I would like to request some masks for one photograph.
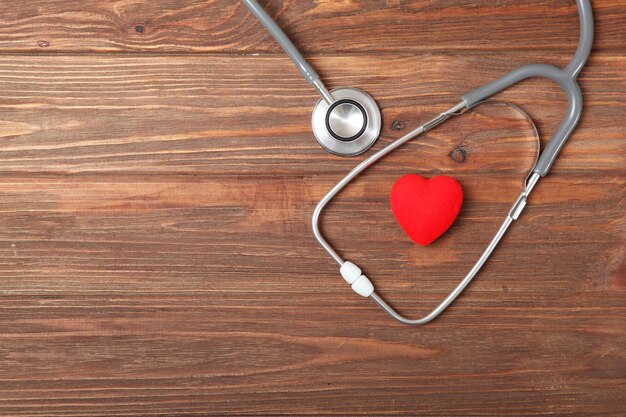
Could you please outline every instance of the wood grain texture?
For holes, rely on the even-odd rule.
[[[298,0],[270,0],[263,3],[285,30],[307,54],[341,54],[404,53],[469,50],[496,51],[506,50],[574,51],[578,41],[578,17],[574,0],[504,0],[496,2],[488,0],[371,0],[365,1],[331,0],[304,1]],[[280,49],[261,28],[241,2],[232,0],[155,0],[150,2],[134,0],[86,0],[73,2],[65,0],[4,0],[0,5],[0,50],[8,52],[154,52],[183,53],[204,52],[236,54],[280,53]],[[616,50],[626,47],[626,40],[623,35],[623,22],[626,17],[621,0],[602,0],[593,3],[597,22],[602,31],[599,35],[598,49]]]
[[[309,131],[310,110],[317,97],[238,1],[97,1],[37,0],[26,3],[9,0],[0,3],[0,361],[0,416],[281,415],[625,415],[626,411],[626,133],[624,98],[626,88],[623,27],[626,3],[596,0],[597,48],[580,81],[587,99],[584,118],[548,177],[540,182],[525,213],[474,283],[450,310],[430,325],[414,329],[394,323],[372,303],[353,295],[310,233],[310,216],[318,199],[360,159],[343,159],[322,152]],[[511,101],[525,109],[537,125],[543,144],[560,122],[564,108],[564,95],[550,83],[533,80],[522,84],[405,146],[359,179],[330,206],[323,220],[324,231],[342,254],[363,265],[379,291],[407,315],[416,316],[435,306],[470,268],[506,214],[537,151],[533,123]],[[329,86],[359,85],[381,104],[385,126],[376,150],[457,101],[460,94],[528,61],[565,65],[576,45],[577,16],[573,1],[272,1],[263,2],[310,58]],[[462,184],[467,198],[457,224],[431,248],[419,248],[408,241],[394,221],[387,203],[392,181],[407,172],[454,175]]]

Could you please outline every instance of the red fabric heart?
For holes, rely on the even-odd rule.
[[[409,237],[416,243],[423,246],[429,245],[447,231],[454,222],[461,208],[463,201],[463,191],[458,181],[448,176],[440,176],[428,179],[416,174],[410,174],[402,177],[395,182],[392,188],[390,199],[392,211],[399,224]]]

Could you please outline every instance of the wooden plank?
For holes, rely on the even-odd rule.
[[[624,374],[623,333],[623,308],[601,305],[574,310],[542,306],[540,295],[532,307],[501,308],[502,302],[464,315],[460,308],[447,315],[434,326],[417,330],[390,325],[386,318],[349,297],[315,300],[305,294],[280,298],[273,296],[221,300],[217,297],[105,297],[17,298],[2,310],[12,334],[4,334],[0,352],[6,355],[0,367],[15,377],[0,381],[3,393],[0,404],[3,415],[88,415],[174,414],[178,415],[250,413],[255,414],[383,414],[391,411],[404,414],[531,414],[619,413]],[[234,329],[246,319],[245,330]]]
[[[0,57],[0,84],[2,88],[0,123],[2,130],[0,169],[5,173],[44,172],[56,173],[115,172],[217,174],[285,174],[344,173],[354,165],[354,160],[335,157],[322,152],[312,136],[309,123],[311,109],[317,98],[314,90],[302,81],[286,59],[274,57],[226,57],[222,58],[178,57],[121,58],[83,56],[70,60],[64,57]],[[520,64],[545,60],[545,55],[505,56],[479,55],[428,55],[391,61],[377,57],[327,57],[316,62],[328,77],[330,86],[354,85],[363,87],[379,101],[384,117],[383,135],[375,150],[453,104],[469,89],[467,79],[476,87]],[[626,89],[626,76],[615,69],[626,64],[624,57],[597,55],[591,68],[584,75],[581,86],[588,91],[585,114],[580,126],[558,160],[554,172],[621,172],[626,164],[625,128],[621,116],[625,111],[620,88]],[[482,138],[481,129],[488,128],[488,136],[510,127],[508,136],[515,137],[519,124],[479,126],[482,116],[467,115],[445,124],[447,143],[441,143],[441,134],[437,130],[422,140],[435,141],[439,146],[422,148],[418,154],[412,148],[393,157],[395,164],[425,171],[456,170],[464,168],[447,155],[459,148],[467,150],[471,159],[473,138]],[[550,82],[538,80],[522,84],[499,97],[522,106],[537,121],[542,137],[547,138],[560,123],[565,107],[563,94]],[[507,147],[495,147],[485,164],[506,164]]]
[[[624,390],[625,272],[626,201],[623,177],[555,177],[540,185],[531,205],[474,285],[435,325],[413,330],[393,323],[371,303],[352,294],[338,276],[336,267],[314,242],[306,225],[315,201],[332,183],[331,177],[172,177],[83,176],[12,179],[1,184],[3,205],[0,232],[2,291],[0,298],[0,415],[82,415],[275,413],[382,414],[386,412],[463,415],[474,412],[483,414],[621,411],[619,396]],[[394,174],[380,171],[351,187],[325,215],[325,231],[342,252],[363,265],[384,294],[411,315],[426,311],[451,289],[484,247],[515,194],[524,159],[512,159],[513,171],[461,174],[468,201],[456,227],[432,248],[418,248],[407,241],[390,217],[386,196]]]
[[[271,1],[261,2],[307,55],[332,54],[358,54],[440,52],[467,50],[525,50],[574,52],[578,41],[578,16],[574,0],[506,0],[495,3],[489,0],[467,1],[432,0],[304,1]],[[128,0],[87,0],[76,2],[61,0],[4,0],[0,6],[0,51],[13,53],[34,52],[74,52],[78,53],[97,52],[216,52],[233,54],[280,53],[279,48],[239,1],[229,0],[190,0],[186,1],[158,0],[148,2]],[[599,49],[622,49],[626,46],[621,23],[626,17],[622,3],[616,0],[593,2],[598,29]]]

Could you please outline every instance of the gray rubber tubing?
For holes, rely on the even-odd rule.
[[[310,64],[304,58],[299,51],[291,41],[273,19],[259,4],[256,0],[241,0],[249,9],[253,14],[269,32],[291,59],[307,81],[313,85],[320,77]]]
[[[594,39],[594,20],[590,0],[576,0],[580,17],[580,40],[578,48],[574,57],[568,66],[563,70],[551,65],[539,64],[528,65],[517,69],[486,85],[470,92],[462,97],[468,108],[490,97],[523,80],[533,77],[543,77],[558,83],[565,92],[568,100],[568,108],[563,121],[543,151],[533,171],[543,177],[548,173],[561,149],[578,124],[582,113],[583,105],[583,99],[581,91],[576,80],[579,74],[584,67],[591,52]]]

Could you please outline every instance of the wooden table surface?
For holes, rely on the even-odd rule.
[[[266,32],[237,0],[2,0],[0,10],[0,416],[271,415],[328,414],[341,415],[537,415],[626,414],[626,15],[626,1],[594,0],[597,27],[595,50],[580,80],[587,101],[583,119],[548,176],[540,182],[527,210],[477,279],[447,312],[426,327],[405,327],[389,319],[375,304],[352,293],[311,235],[310,218],[314,205],[361,158],[343,159],[323,152],[312,137],[308,119],[317,97]],[[537,152],[532,121],[509,101],[521,106],[536,123],[544,144],[563,118],[565,99],[558,87],[541,79],[524,83],[420,138],[386,159],[343,193],[324,215],[324,230],[341,254],[363,265],[379,291],[405,314],[416,317],[434,307],[471,267],[508,211]],[[574,0],[291,0],[264,0],[264,4],[320,72],[329,87],[358,86],[373,95],[381,105],[385,127],[374,151],[456,102],[462,94],[522,64],[536,62],[567,65],[578,43],[578,18]],[[412,244],[394,222],[387,197],[394,179],[411,172],[454,175],[462,184],[467,198],[456,225],[434,245],[424,248]]]

